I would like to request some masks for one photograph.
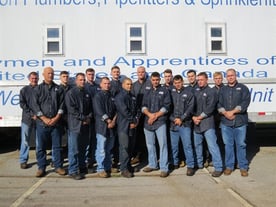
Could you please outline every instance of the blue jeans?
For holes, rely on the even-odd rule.
[[[61,138],[61,131],[59,126],[48,127],[44,127],[44,126],[38,123],[36,126],[36,156],[39,170],[40,169],[45,171],[47,163],[46,158],[46,149],[49,138],[52,142],[52,149],[53,149],[52,153],[55,159],[54,160],[54,165],[56,169],[62,167],[63,163],[62,154],[61,156],[62,151]]]
[[[105,137],[102,135],[98,133],[96,135],[97,140],[96,157],[97,164],[98,164],[97,168],[97,172],[106,171],[107,171],[111,170],[112,164],[112,160],[111,151],[114,145],[114,140],[115,140],[113,136],[109,137]]]
[[[246,136],[246,125],[244,125],[240,127],[232,128],[234,127],[229,127],[225,125],[221,124],[221,130],[224,144],[225,144],[225,167],[233,170],[234,169],[235,159],[235,144],[236,146],[236,153],[238,164],[240,169],[244,170],[248,170],[248,161],[246,157],[246,142],[245,144]]]
[[[213,163],[216,172],[217,171],[222,171],[223,169],[223,167],[221,155],[217,142],[217,138],[215,133],[215,129],[211,128],[206,131],[201,133],[196,133],[194,130],[194,143],[195,147],[197,164],[199,168],[202,168],[203,166],[203,138],[205,137],[207,144],[209,150],[211,154]]]
[[[35,124],[34,122],[29,126],[26,124],[22,122],[21,125],[21,140],[20,151],[20,155],[19,159],[20,163],[23,163],[28,162],[29,156],[29,151],[30,147],[29,145],[32,132],[32,130],[35,130]]]
[[[87,125],[83,125],[85,126],[81,126],[80,132],[73,132],[69,130],[68,133],[68,160],[69,162],[68,173],[71,174],[79,173],[79,169],[82,169],[86,167],[86,161],[85,163],[86,158],[85,153],[86,155],[86,150],[87,146],[89,143],[89,126]]]
[[[146,142],[148,153],[148,166],[151,168],[158,168],[157,158],[156,151],[155,135],[157,136],[158,144],[159,142],[160,154],[160,170],[166,172],[168,171],[168,149],[166,131],[166,124],[163,124],[157,129],[153,131],[148,130],[144,128],[145,138],[146,138]]]
[[[171,144],[173,159],[173,165],[178,165],[179,163],[179,141],[181,137],[181,139],[182,145],[183,147],[186,159],[186,163],[188,168],[194,168],[195,162],[192,144],[191,135],[191,129],[190,127],[176,126],[175,131],[170,130],[170,136]]]

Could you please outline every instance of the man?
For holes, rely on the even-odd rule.
[[[111,168],[112,166],[112,162],[111,151],[114,145],[114,129],[116,121],[116,109],[115,105],[114,100],[110,92],[110,81],[108,77],[102,77],[100,83],[101,91],[95,94],[93,101],[93,107],[95,116],[95,124],[97,143],[96,152],[97,170],[99,177],[104,178],[110,177]]]
[[[169,91],[164,87],[160,86],[160,74],[157,72],[153,72],[151,75],[151,82],[152,86],[150,89],[146,89],[146,92],[143,101],[142,107],[142,111],[145,115],[144,127],[144,131],[146,139],[146,143],[148,151],[148,166],[143,169],[144,172],[150,172],[158,169],[157,157],[156,152],[155,136],[156,136],[159,144],[160,150],[159,155],[160,153],[160,171],[161,169],[160,177],[164,178],[169,175],[168,168],[168,151],[166,127],[167,114],[170,108],[171,102]]]
[[[163,85],[169,90],[171,90],[173,87],[173,76],[172,71],[171,69],[168,69],[164,70],[164,83]]]
[[[69,83],[69,72],[67,71],[61,71],[60,74],[60,86],[64,91],[65,93],[69,91],[72,87]]]
[[[20,168],[23,169],[27,169],[28,167],[29,151],[30,147],[29,145],[31,137],[33,130],[34,132],[36,127],[35,124],[36,116],[31,106],[31,102],[34,90],[34,89],[38,84],[38,74],[35,72],[31,72],[28,76],[29,81],[29,85],[23,87],[20,91],[20,106],[22,109],[21,131],[21,135],[20,156]]]
[[[223,76],[221,72],[214,72],[213,74],[213,78],[214,84],[215,84],[213,88],[216,90],[217,94],[219,93],[220,89],[224,86],[223,81]]]
[[[120,80],[120,68],[117,66],[113,66],[111,69],[111,74],[110,91],[113,97],[114,98],[122,89],[122,84]],[[118,172],[119,154],[119,148],[118,133],[117,128],[115,125],[114,132],[115,140],[114,142],[114,146],[112,150],[112,155],[113,159],[112,170],[113,173],[117,173]]]
[[[144,116],[145,115],[141,114],[138,125],[136,129],[136,133],[134,137],[134,147],[131,162],[132,165],[136,165],[139,164],[143,155],[145,159],[146,157],[146,147],[144,131]],[[132,92],[132,94],[136,97],[137,107],[139,109],[141,109],[144,95],[146,89],[150,89],[151,87],[151,83],[147,76],[146,70],[144,66],[139,66],[137,69],[137,76],[138,80],[133,83]]]
[[[76,78],[76,86],[66,93],[65,99],[66,107],[68,111],[68,127],[69,131],[68,138],[68,159],[69,163],[68,172],[71,177],[76,180],[79,180],[83,178],[83,173],[86,173],[86,149],[89,142],[89,126],[91,121],[92,115],[92,100],[90,95],[84,87],[85,83],[85,74],[81,73],[77,73]]]
[[[183,79],[181,75],[176,75],[173,79],[173,83],[174,87],[171,91],[172,102],[173,104],[173,108],[172,112],[170,116],[170,123],[171,125],[170,130],[170,134],[171,146],[173,158],[173,165],[178,169],[179,161],[179,138],[180,136],[185,155],[186,159],[187,166],[187,170],[186,175],[189,176],[193,176],[195,172],[194,168],[195,164],[191,136],[191,118],[194,108],[194,97],[192,93],[188,89],[184,88],[184,83]]]
[[[61,175],[65,175],[66,173],[62,167],[63,163],[61,154],[62,150],[61,143],[61,126],[60,121],[63,113],[64,107],[64,94],[62,89],[53,81],[54,75],[54,70],[50,67],[45,67],[43,73],[44,81],[35,88],[35,93],[33,97],[33,109],[37,117],[36,122],[37,131],[36,144],[36,155],[38,166],[38,170],[35,177],[41,177],[45,176],[46,172],[46,167],[47,163],[46,158],[46,150],[47,144],[49,139],[51,139],[54,159],[55,172]]]
[[[225,143],[225,164],[226,168],[224,171],[224,175],[230,175],[234,169],[235,159],[235,152],[234,148],[236,145],[236,156],[240,170],[241,176],[245,177],[248,176],[248,161],[246,158],[246,130],[248,122],[248,118],[247,109],[250,103],[250,94],[249,90],[245,85],[238,82],[236,73],[235,69],[228,69],[226,72],[227,86],[220,88],[218,107],[218,112],[222,115],[221,120],[221,129],[224,145]]]
[[[135,134],[135,129],[138,123],[139,115],[139,111],[136,106],[136,100],[135,96],[131,94],[132,82],[130,78],[125,78],[122,83],[122,89],[115,98],[115,102],[117,111],[117,128],[119,144],[119,155],[120,167],[121,175],[127,178],[133,177],[132,169],[130,165],[130,157],[132,148],[131,145],[133,145],[133,137]]]
[[[189,84],[188,83],[188,88],[193,92],[197,85],[196,75],[196,71],[191,69],[191,71],[190,69],[187,73],[187,77]]]
[[[86,150],[86,161],[88,169],[89,170],[93,172],[93,165],[96,159],[95,158],[96,139],[95,126],[94,121],[95,123],[94,118],[91,119],[90,130],[89,139],[89,143]],[[84,86],[86,91],[88,91],[92,99],[99,90],[100,92],[100,88],[99,86],[95,81],[95,70],[92,68],[87,68],[85,72],[86,78],[85,86]]]
[[[67,71],[61,71],[60,74],[60,86],[63,90],[64,94],[65,97],[65,95],[72,87],[69,83],[69,72]],[[67,111],[65,106],[61,121],[62,129],[62,136],[65,136],[67,129]],[[50,154],[52,154],[52,159],[51,166],[54,167],[53,162],[54,164],[54,157],[51,151]],[[67,152],[67,146],[66,149],[63,153]],[[66,139],[66,144],[67,142],[67,137]]]
[[[213,115],[216,106],[217,100],[217,96],[214,90],[208,86],[208,75],[204,72],[200,72],[197,76],[198,87],[194,90],[195,102],[196,100],[195,106],[195,110],[194,114],[192,118],[194,125],[194,142],[196,154],[197,164],[198,168],[203,168],[203,139],[205,138],[209,150],[212,156],[213,160],[213,164],[215,169],[212,173],[212,177],[219,177],[222,173],[223,168],[221,156],[219,148],[217,144],[217,138],[215,132],[214,118]]]
[[[111,86],[110,91],[113,97],[114,97],[119,93],[122,88],[122,83],[120,81],[120,68],[117,66],[113,66],[111,69],[111,83],[110,81]]]

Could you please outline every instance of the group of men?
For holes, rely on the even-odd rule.
[[[29,76],[30,85],[23,87],[20,93],[20,105],[23,109],[22,122],[22,137],[20,155],[20,166],[24,169],[28,167],[28,144],[31,131],[36,126],[36,155],[38,166],[37,177],[43,177],[46,173],[46,151],[48,140],[51,139],[52,145],[52,159],[55,172],[61,175],[66,175],[63,165],[61,139],[63,132],[67,129],[68,139],[68,174],[74,179],[79,180],[84,178],[88,166],[96,162],[98,175],[103,178],[111,177],[112,161],[120,162],[120,172],[123,177],[130,178],[134,176],[134,170],[131,164],[131,159],[139,159],[140,154],[145,152],[146,147],[148,164],[143,171],[148,173],[160,169],[160,177],[167,177],[172,169],[178,168],[182,157],[187,165],[186,176],[193,176],[197,169],[203,168],[205,150],[210,152],[214,168],[212,176],[217,177],[223,174],[230,175],[235,168],[237,162],[242,176],[248,176],[248,162],[246,158],[246,128],[248,120],[247,111],[250,101],[250,94],[248,88],[237,81],[237,75],[235,69],[227,69],[226,74],[227,84],[222,84],[223,74],[217,71],[213,76],[215,85],[212,89],[208,83],[208,76],[204,71],[196,75],[196,70],[187,71],[188,85],[184,87],[184,81],[181,75],[172,76],[172,70],[168,69],[164,71],[164,84],[161,84],[161,74],[153,71],[148,78],[145,67],[141,66],[137,67],[137,80],[133,84],[131,79],[127,77],[120,80],[120,69],[117,65],[111,68],[112,78],[104,77],[100,79],[99,84],[95,83],[95,70],[91,68],[87,69],[85,73],[76,73],[74,87],[68,84],[68,72],[64,71],[60,74],[61,85],[57,85],[53,80],[55,71],[50,67],[46,67],[43,72],[44,81],[38,85],[38,75],[32,71]],[[225,160],[223,163],[220,149],[217,143],[216,130],[221,130],[225,153]],[[183,148],[182,156],[179,150],[180,139]],[[207,149],[203,149],[203,140],[207,142]]]

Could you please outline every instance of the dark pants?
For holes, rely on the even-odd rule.
[[[119,132],[118,134],[119,146],[119,152],[120,170],[121,172],[127,170],[129,170],[130,164],[130,159],[131,151],[133,143],[133,136],[129,136],[129,135],[123,132]]]
[[[47,143],[51,140],[52,144],[52,153],[54,158],[54,165],[56,169],[62,167],[63,163],[62,154],[61,133],[61,129],[59,126],[47,127],[44,126],[38,123],[37,125],[36,136],[36,156],[38,164],[38,168],[45,171],[47,163],[46,156]]]

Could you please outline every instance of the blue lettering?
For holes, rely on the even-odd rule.
[[[19,103],[19,94],[13,94],[13,91],[11,90],[5,93],[5,91],[0,91],[0,101],[2,105],[3,106],[11,104],[12,105],[18,105]]]
[[[257,90],[259,91],[254,91],[254,89],[252,88],[248,89],[250,90],[251,96],[251,101],[254,102],[272,102],[272,96],[274,93],[274,92],[273,88],[267,88],[263,91]]]

